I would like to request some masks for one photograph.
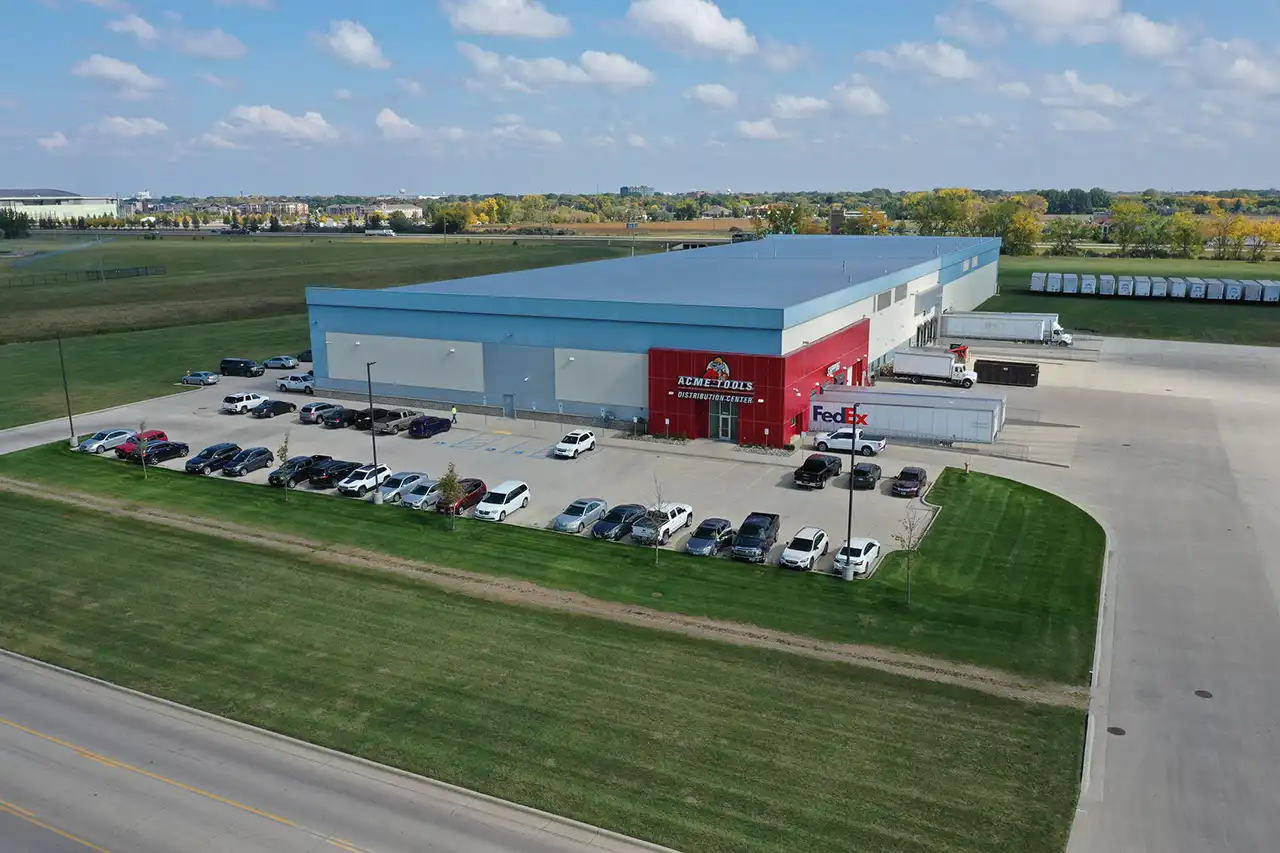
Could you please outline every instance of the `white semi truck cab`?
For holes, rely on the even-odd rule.
[[[1060,324],[1055,321],[1052,323],[1051,332],[1051,342],[1058,345],[1068,347],[1073,345],[1073,337],[1070,333],[1066,332]]]

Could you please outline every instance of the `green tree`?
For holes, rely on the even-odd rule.
[[[841,233],[851,235],[889,235],[891,227],[890,220],[883,211],[868,207],[858,209],[851,214],[847,214],[841,226]]]
[[[375,212],[367,215],[366,220],[366,228],[371,229],[379,229],[383,227],[383,218],[381,214]]]
[[[1133,201],[1121,201],[1114,204],[1110,227],[1111,236],[1122,254],[1128,254],[1131,248],[1139,239],[1148,216],[1148,212],[1145,204]]]
[[[1160,257],[1164,252],[1170,238],[1171,223],[1170,218],[1158,215],[1148,215],[1143,221],[1137,237],[1137,253],[1144,258]]]
[[[291,430],[286,430],[277,449],[277,459],[282,466],[289,458],[289,450]],[[286,479],[282,488],[284,501],[287,503],[289,490],[295,486],[292,477]]]
[[[408,232],[410,229],[410,221],[407,215],[402,211],[397,210],[393,212],[389,220],[389,227],[398,233]]]
[[[1197,258],[1203,249],[1205,238],[1205,229],[1202,221],[1191,214],[1184,211],[1179,211],[1170,218],[1168,241],[1172,248],[1174,254],[1183,258]]]
[[[279,232],[283,230],[279,217],[274,214],[270,216],[268,231],[272,232]]]
[[[1090,230],[1089,226],[1081,220],[1068,216],[1062,216],[1051,220],[1045,230],[1045,236],[1051,244],[1050,254],[1062,256],[1074,256],[1079,254],[1078,243],[1087,237]]]
[[[941,236],[963,234],[971,230],[975,220],[975,209],[973,203],[976,197],[971,190],[960,188],[945,188],[927,192],[919,192],[908,196],[905,206],[905,215],[916,223],[918,233],[925,236]]]
[[[450,462],[445,473],[438,482],[439,495],[439,503],[444,506],[451,506],[462,498],[462,488],[454,463]],[[449,512],[451,532],[456,528],[456,513]]]
[[[0,209],[0,235],[5,239],[14,239],[28,237],[32,222],[28,214],[7,209]]]

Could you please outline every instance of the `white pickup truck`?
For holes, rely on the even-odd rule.
[[[826,452],[831,450],[849,452],[868,457],[876,455],[884,450],[887,445],[886,437],[866,434],[861,430],[850,428],[844,428],[831,433],[821,433],[816,435],[814,440],[816,449],[821,452]]]
[[[634,524],[631,533],[633,543],[650,545],[654,543],[665,545],[677,531],[691,524],[693,512],[692,507],[686,504],[664,502],[660,505],[651,506],[644,518]]]

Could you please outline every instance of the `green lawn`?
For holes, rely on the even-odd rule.
[[[1090,331],[1101,335],[1253,345],[1280,346],[1280,310],[1277,306],[1252,303],[1231,304],[1166,300],[1144,300],[1037,294],[1028,291],[1032,271],[1214,278],[1232,278],[1244,280],[1280,279],[1280,262],[1252,263],[1237,261],[1087,258],[1004,257],[1000,258],[1000,294],[980,305],[979,311],[1058,312],[1063,326],[1070,330]]]
[[[63,345],[74,413],[91,411],[180,391],[175,382],[188,370],[216,370],[223,356],[266,357],[279,354],[295,354],[310,347],[305,314],[272,318],[63,339]],[[66,408],[56,342],[47,340],[0,345],[0,429],[65,415]]]
[[[458,533],[447,533],[439,516],[298,491],[284,504],[280,491],[159,471],[145,481],[134,467],[81,457],[58,444],[0,457],[0,474],[52,486],[105,494],[189,514],[215,516],[286,532],[313,531],[325,541],[493,575],[515,577],[608,600],[751,624],[830,640],[869,643],[999,668],[1043,680],[1087,684],[1096,622],[1096,603],[1104,546],[1101,528],[1081,510],[1053,495],[999,478],[946,471],[932,495],[946,507],[923,547],[913,578],[913,605],[905,608],[905,572],[897,557],[890,557],[870,582],[844,583],[826,577],[663,552],[655,568],[651,551],[627,545],[611,545],[518,526],[460,521]]]
[[[7,648],[182,703],[695,853],[792,853],[796,851],[909,851],[915,853],[1054,853],[1063,850],[1075,804],[1084,721],[1078,712],[1023,705],[963,690],[782,654],[706,643],[583,618],[530,611],[453,596],[399,577],[353,572],[294,560],[272,552],[0,493],[0,529],[39,531],[39,548],[5,549],[0,558],[0,643]]]
[[[305,309],[305,286],[376,288],[627,256],[631,251],[629,243],[520,243],[462,238],[445,244],[437,240],[396,240],[322,236],[272,237],[167,236],[159,240],[145,240],[136,235],[116,234],[98,246],[60,254],[20,267],[0,267],[0,342],[47,338],[57,330],[70,335],[153,328],[299,313]],[[164,276],[72,283],[25,283],[26,277],[104,268],[165,266]],[[20,241],[22,248],[45,245],[44,240]],[[82,241],[58,241],[50,245],[60,249]]]

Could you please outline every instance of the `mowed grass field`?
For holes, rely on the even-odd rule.
[[[1253,263],[1233,261],[1116,258],[1064,258],[1041,256],[1037,257],[1004,257],[1000,258],[999,295],[982,304],[980,311],[1057,312],[1064,328],[1111,336],[1210,342],[1230,344],[1280,346],[1280,306],[1251,303],[1214,303],[1198,301],[1106,298],[1094,296],[1032,294],[1029,289],[1031,274],[1036,271],[1087,274],[1139,275],[1173,277],[1230,278],[1245,280],[1280,280],[1280,262]]]
[[[447,594],[402,578],[335,569],[232,543],[0,493],[0,529],[38,531],[40,547],[8,548],[0,555],[0,641],[6,648],[212,712],[695,853],[792,853],[796,851],[907,851],[921,853],[1058,853],[1064,846],[1075,803],[1084,720],[1078,712],[1022,705],[980,694],[787,655],[711,644],[583,618],[528,611]]]
[[[306,315],[289,315],[251,320],[68,338],[62,340],[73,412],[81,413],[182,391],[183,387],[176,384],[186,370],[217,370],[223,356],[262,358],[282,354],[294,355],[310,347]],[[0,345],[0,429],[65,416],[66,406],[56,343],[53,339]]]
[[[848,584],[820,576],[662,551],[655,567],[651,550],[628,545],[614,545],[523,527],[461,520],[452,534],[441,516],[296,490],[286,503],[280,490],[157,469],[145,480],[136,466],[75,454],[60,443],[0,457],[0,474],[50,487],[100,494],[190,515],[213,517],[280,532],[313,531],[321,541],[496,576],[513,577],[610,601],[749,624],[833,641],[867,643],[1002,669],[1042,681],[1087,684],[1091,662],[1104,543],[1101,527],[1081,510],[1055,496],[1009,480],[948,469],[930,495],[944,510],[920,549],[913,573],[911,607],[905,605],[906,573],[903,555],[890,555],[871,581]]]
[[[34,263],[9,261],[0,266],[0,343],[48,338],[60,330],[64,336],[191,325],[305,312],[306,286],[376,288],[629,256],[630,244],[518,242],[461,238],[457,241],[314,236],[238,237],[175,235],[152,241],[125,232],[94,246],[53,254],[83,240],[60,238],[47,245],[51,256]],[[102,268],[166,267],[167,275],[92,282],[59,283],[27,282],[64,271],[94,270]],[[21,242],[22,250],[41,249],[41,238]],[[651,251],[651,247],[640,245],[635,251]]]

